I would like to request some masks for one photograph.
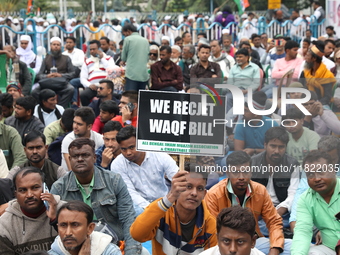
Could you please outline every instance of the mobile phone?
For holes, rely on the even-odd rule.
[[[335,216],[338,221],[340,221],[340,212],[335,215]]]
[[[54,65],[52,68],[51,66],[50,72],[53,73],[57,73],[57,69]]]
[[[127,105],[131,113],[135,108],[135,105],[133,103],[129,102]]]
[[[43,184],[43,193],[49,193],[49,190],[45,182]],[[43,201],[47,211],[49,210],[49,203],[48,202],[44,200],[45,201]]]
[[[281,46],[282,45],[282,41],[279,39],[275,39],[275,46]]]

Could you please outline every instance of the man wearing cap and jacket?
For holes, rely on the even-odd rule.
[[[66,81],[66,86],[61,86],[57,93],[59,97],[59,105],[63,106],[64,108],[68,107],[73,95],[74,90],[73,86],[68,82],[75,77],[75,69],[70,58],[62,54],[61,47],[61,39],[58,37],[53,37],[50,41],[51,51],[45,58],[42,63],[41,68],[37,76],[38,81],[43,79],[50,78],[51,82],[55,79],[59,78],[64,77]],[[41,90],[48,87],[41,88],[40,86],[32,91],[32,97],[33,95],[38,102],[39,100],[39,94]]]

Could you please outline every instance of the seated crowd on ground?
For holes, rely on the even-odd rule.
[[[306,27],[303,39],[293,34],[278,34],[269,39],[267,33],[258,34],[254,26],[254,14],[242,15],[245,29],[238,34],[238,41],[232,42],[231,30],[226,29],[216,38],[209,40],[206,34],[187,31],[178,37],[166,30],[161,38],[156,38],[152,31],[144,30],[150,36],[144,37],[137,32],[136,22],[133,18],[122,27],[117,20],[112,20],[112,25],[123,32],[115,33],[107,29],[97,30],[100,25],[109,21],[92,21],[90,12],[85,22],[92,32],[84,40],[82,50],[76,46],[82,44],[77,36],[60,37],[59,30],[52,29],[50,40],[38,46],[49,44],[50,52],[44,56],[38,56],[33,52],[31,36],[22,35],[17,46],[0,43],[0,56],[6,59],[2,68],[6,74],[0,99],[0,254],[123,254],[127,255],[146,254],[260,255],[293,254],[340,255],[340,82],[340,40],[331,35],[328,26],[325,36],[315,39]],[[142,118],[144,109],[139,103],[139,90],[150,90],[200,94],[199,83],[221,84],[220,94],[226,98],[226,118],[230,118],[235,125],[226,124],[227,138],[221,133],[221,140],[226,140],[226,148],[224,157],[193,156],[182,165],[176,156],[163,152],[137,151],[138,113]],[[244,115],[234,114],[236,100],[224,84],[237,86],[249,100],[242,105]],[[309,90],[311,97],[300,106],[279,104],[284,95],[292,100],[302,101],[306,96],[301,89]],[[272,114],[263,117],[255,112],[274,109]],[[216,165],[227,171],[196,171],[204,168],[217,169]],[[195,28],[199,24],[190,16],[186,22]],[[215,19],[224,18],[229,9],[225,8]],[[168,25],[172,17],[166,16],[162,22]],[[68,32],[78,21],[71,20]],[[292,15],[293,20],[300,18],[295,10]],[[204,17],[206,24],[212,23],[209,17]],[[196,44],[192,44],[192,36],[197,36]],[[313,4],[316,10],[320,5],[316,0]],[[310,115],[304,113],[301,107],[305,107]],[[281,93],[284,86],[289,93]],[[44,26],[39,17],[38,26]]]

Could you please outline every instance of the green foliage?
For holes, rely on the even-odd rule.
[[[16,7],[20,1],[21,0],[2,0],[0,6],[0,11],[3,12],[9,11],[13,11],[17,8]]]

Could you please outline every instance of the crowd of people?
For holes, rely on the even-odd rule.
[[[280,33],[269,39],[266,33],[259,34],[248,26],[252,33],[243,35],[238,43],[232,42],[231,30],[210,41],[204,32],[194,34],[190,30],[175,38],[165,34],[159,42],[147,39],[138,33],[133,19],[122,27],[119,40],[104,29],[98,30],[100,21],[92,21],[90,12],[85,22],[93,32],[83,43],[83,48],[77,48],[79,36],[54,34],[49,41],[50,52],[44,56],[37,56],[32,50],[32,38],[24,34],[19,39],[20,45],[1,45],[0,56],[4,61],[6,91],[0,94],[0,254],[123,254],[127,255],[150,254],[142,243],[152,240],[152,254],[255,255],[293,254],[340,255],[340,137],[340,91],[338,87],[340,74],[340,42],[328,26],[325,36],[314,38],[311,31],[306,28],[303,39]],[[221,140],[226,140],[225,157],[193,156],[182,166],[177,157],[164,152],[138,151],[136,129],[145,109],[139,102],[138,90],[152,90],[160,92],[201,93],[200,83],[222,86],[218,93],[226,98],[227,137],[220,133]],[[241,106],[224,84],[237,86],[249,100]],[[233,18],[229,7],[215,17],[220,22],[230,22]],[[257,112],[274,108],[271,115],[263,116]],[[234,107],[243,108],[244,115],[234,115]],[[320,4],[316,1],[313,5],[321,18]],[[294,104],[280,104],[287,96]],[[218,165],[224,171],[214,172]],[[301,89],[308,90],[310,95],[303,93]],[[291,16],[299,18],[295,10]]]

